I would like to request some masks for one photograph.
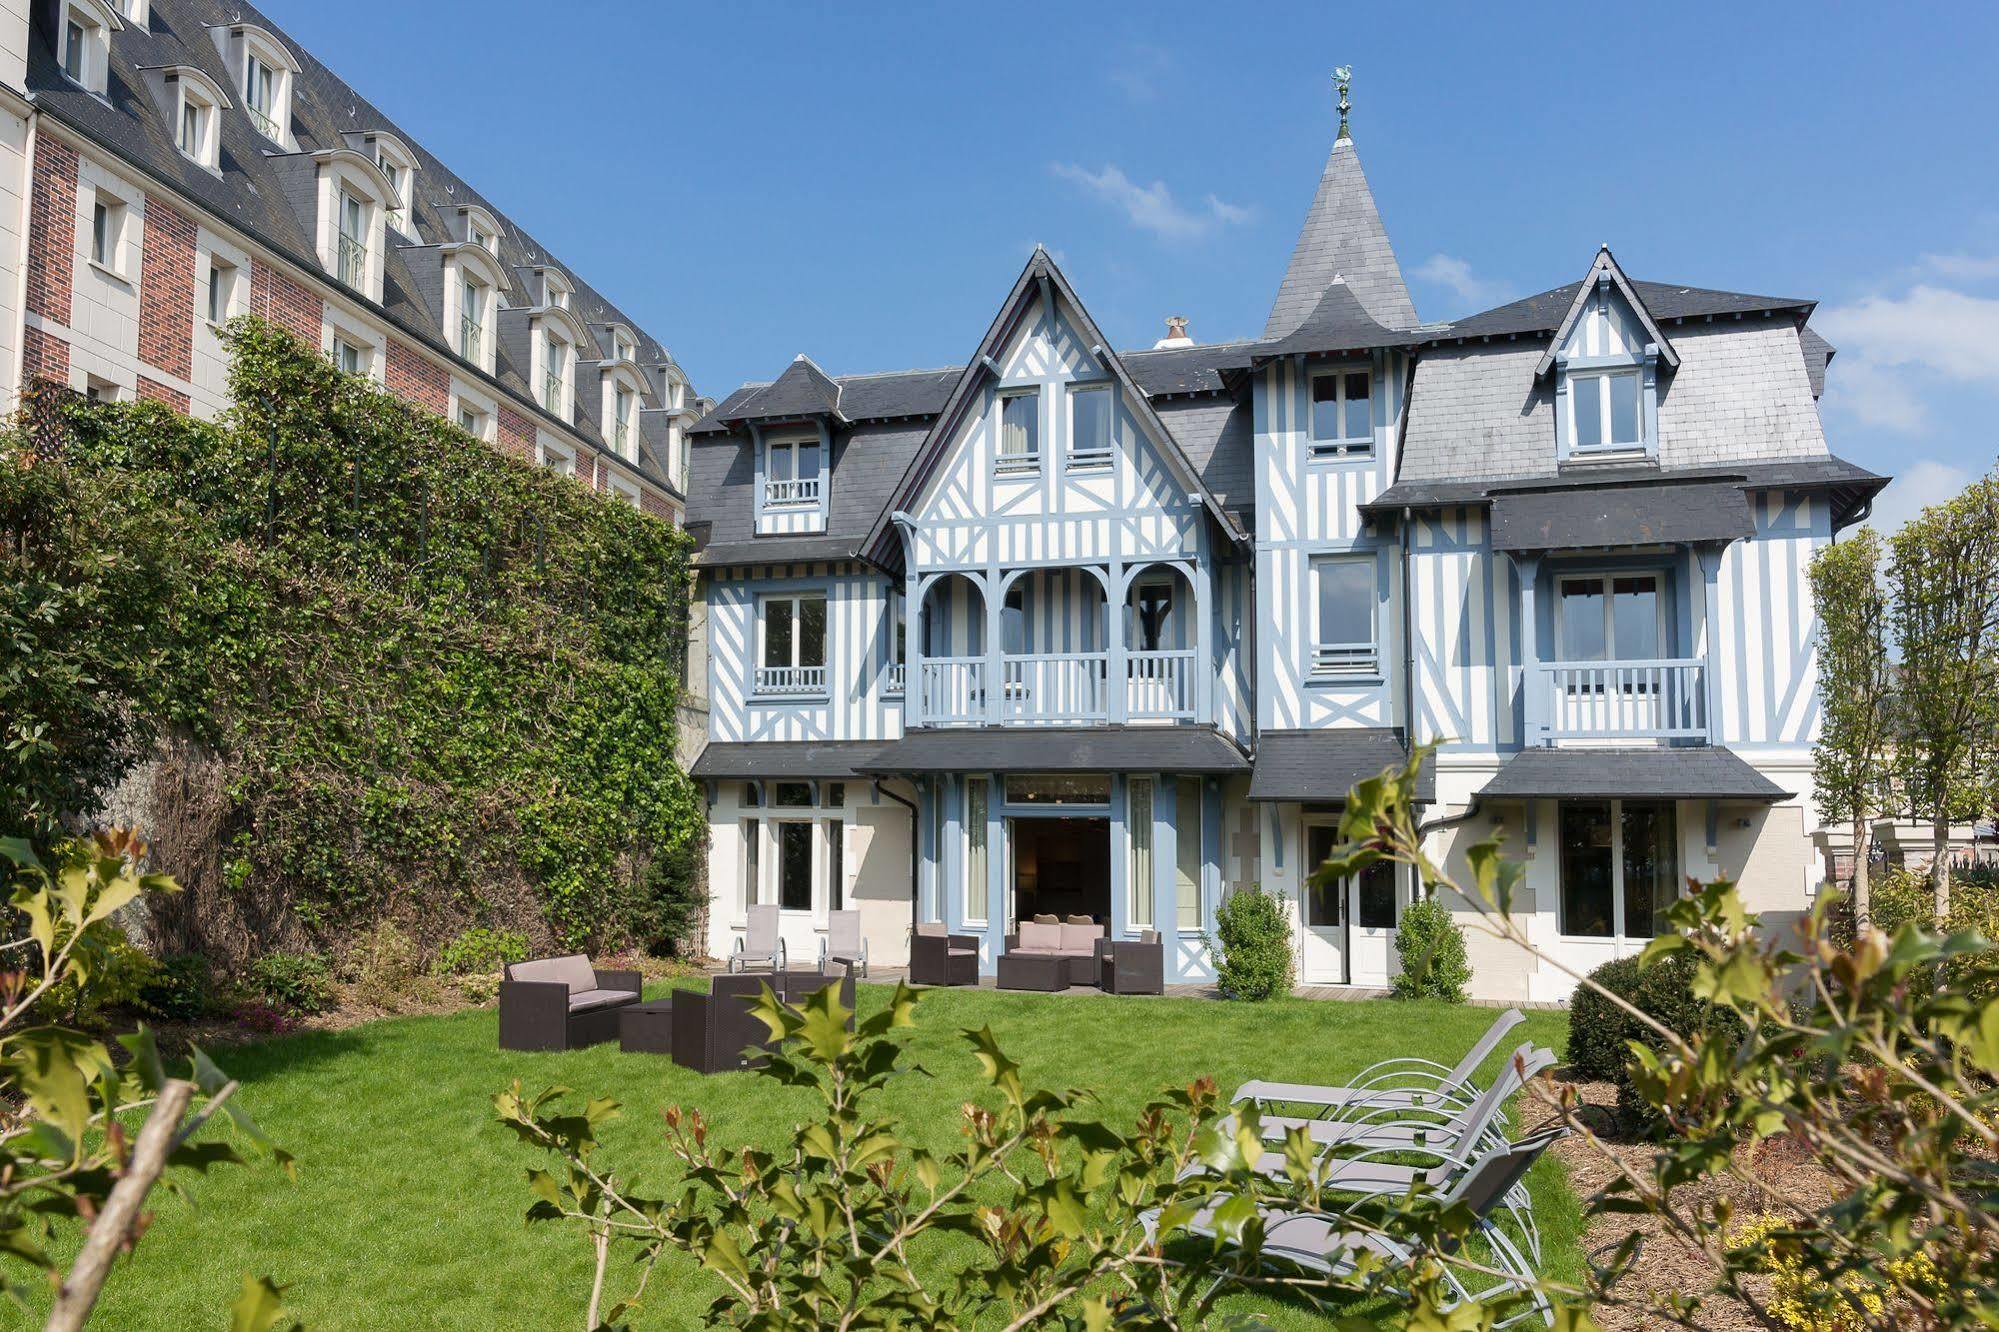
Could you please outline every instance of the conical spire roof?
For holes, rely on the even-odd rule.
[[[1371,317],[1388,328],[1403,329],[1415,326],[1418,319],[1352,140],[1342,135],[1333,146],[1262,336],[1279,339],[1295,331],[1317,306],[1336,278],[1344,282]]]

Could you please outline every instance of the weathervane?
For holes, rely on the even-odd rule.
[[[1338,136],[1340,140],[1350,139],[1348,118],[1350,109],[1349,93],[1352,71],[1351,66],[1338,66],[1333,75],[1339,99],[1338,106],[1340,117]]]

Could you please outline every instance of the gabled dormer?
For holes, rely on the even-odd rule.
[[[203,71],[187,65],[144,67],[141,72],[167,124],[172,127],[175,145],[184,158],[212,173],[220,174],[220,116],[232,106],[222,89]]]
[[[727,419],[748,429],[753,449],[755,529],[757,535],[798,535],[825,531],[830,507],[834,431],[847,423],[840,410],[841,386],[802,353],[775,381],[743,397]]]
[[[372,130],[343,134],[346,143],[374,161],[390,186],[391,198],[385,206],[386,226],[403,236],[416,237],[413,208],[415,172],[420,168],[415,152],[399,137],[386,131]]]
[[[599,413],[605,441],[619,457],[631,462],[639,461],[640,414],[649,386],[637,360],[639,342],[636,333],[626,324],[613,322],[592,326],[599,352]]]
[[[1553,375],[1556,456],[1560,464],[1657,459],[1659,455],[1658,408],[1660,377],[1678,368],[1679,355],[1607,248],[1601,249],[1536,370],[1537,376]]]
[[[294,84],[302,66],[278,36],[255,24],[239,22],[210,27],[210,34],[237,87],[240,103],[253,126],[262,136],[286,152],[297,149],[291,130],[291,112]]]
[[[102,97],[107,95],[111,34],[126,28],[125,19],[118,10],[97,0],[64,0],[57,9],[56,47],[60,67],[67,78],[87,91]]]
[[[270,157],[271,169],[280,177],[284,192],[313,239],[315,251],[326,272],[357,293],[375,302],[382,300],[387,213],[396,196],[393,185],[372,158],[355,148],[344,146]]]

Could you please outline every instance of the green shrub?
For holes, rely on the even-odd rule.
[[[1745,1031],[1740,1019],[1732,1012],[1695,997],[1691,988],[1700,964],[1692,952],[1682,952],[1658,960],[1640,970],[1630,1001],[1641,1011],[1685,1039],[1704,1032],[1708,1039],[1732,1046],[1740,1041]],[[1659,1118],[1646,1099],[1636,1090],[1628,1074],[1628,1063],[1621,1063],[1617,1079],[1619,1112],[1627,1122],[1646,1130],[1657,1128]],[[1663,1047],[1663,1040],[1627,1017],[1624,1038],[1639,1041],[1655,1050]]]
[[[1280,900],[1253,886],[1226,896],[1217,913],[1218,986],[1224,997],[1258,1001],[1289,994],[1293,979],[1292,935],[1289,919]]]
[[[155,966],[152,958],[127,940],[122,930],[112,920],[102,920],[87,926],[72,955],[76,966],[39,1001],[39,1009],[58,1021],[79,1022],[94,1019],[108,1010],[128,1007],[138,1002]]]
[[[141,1005],[162,1017],[183,1020],[197,1020],[210,1015],[214,1009],[215,999],[212,977],[206,958],[196,953],[172,953],[159,958],[139,997]]]
[[[1568,1022],[1567,1061],[1574,1073],[1584,1079],[1610,1081],[1619,1079],[1629,1053],[1626,1043],[1627,1014],[1588,986],[1579,986],[1571,997]],[[1640,971],[1635,956],[1605,962],[1589,974],[1589,979],[1629,1001],[1637,989]]]
[[[253,996],[277,1008],[293,1014],[316,1014],[330,1009],[333,1000],[331,972],[324,958],[316,953],[276,951],[254,959],[247,970],[246,983]]]
[[[527,960],[529,953],[529,944],[525,933],[515,930],[472,927],[463,931],[440,951],[437,970],[448,975],[486,974],[499,971],[506,964]]]
[[[1424,897],[1405,907],[1397,927],[1396,944],[1402,968],[1392,981],[1392,993],[1398,998],[1431,998],[1463,1004],[1471,974],[1464,933],[1444,904],[1432,897]]]

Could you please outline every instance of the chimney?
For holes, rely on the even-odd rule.
[[[1185,316],[1175,315],[1167,318],[1167,336],[1153,344],[1155,349],[1189,347],[1195,345],[1188,328],[1188,320]]]

